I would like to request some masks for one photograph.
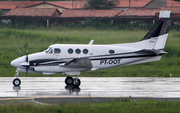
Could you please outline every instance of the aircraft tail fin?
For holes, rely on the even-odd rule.
[[[170,11],[160,11],[159,18],[159,20],[154,26],[144,37],[141,41],[141,42],[145,42],[144,45],[145,43],[145,48],[148,49],[154,49],[163,50],[168,36],[170,24],[171,24],[170,15]]]

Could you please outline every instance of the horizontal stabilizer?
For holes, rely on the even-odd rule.
[[[156,55],[158,56],[159,55],[166,54],[166,52],[161,52],[161,50],[151,49],[142,49],[144,50],[137,51],[137,53],[142,54]]]
[[[170,15],[171,11],[160,11],[159,18],[170,18]]]

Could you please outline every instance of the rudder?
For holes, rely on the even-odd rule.
[[[147,41],[146,41],[148,49],[149,48],[150,50],[150,48],[154,49],[163,50],[168,36],[170,24],[171,24],[170,15],[170,11],[160,11],[159,20],[156,24],[144,37],[141,41],[142,41],[148,40],[148,44]]]

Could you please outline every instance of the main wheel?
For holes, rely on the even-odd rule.
[[[68,76],[65,80],[66,85],[72,85],[73,83],[73,78],[70,76]]]
[[[79,87],[81,83],[80,79],[78,78],[74,78],[73,85],[75,87]]]
[[[13,85],[15,86],[19,86],[21,84],[21,80],[19,78],[15,78],[13,81]]]

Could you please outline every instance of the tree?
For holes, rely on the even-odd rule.
[[[3,14],[2,10],[0,8],[0,16],[4,15]]]
[[[119,4],[119,0],[86,0],[87,2],[88,3],[84,5],[84,8],[87,9],[112,9],[114,5],[115,6]]]

